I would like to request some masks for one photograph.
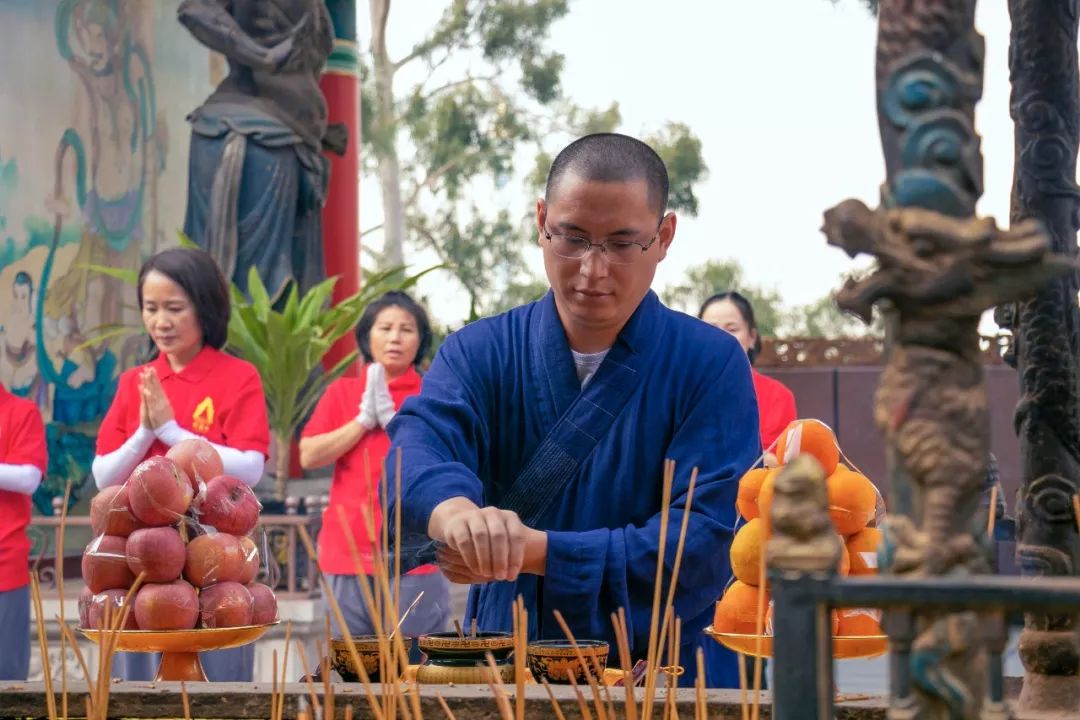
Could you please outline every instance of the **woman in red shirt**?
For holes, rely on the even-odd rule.
[[[304,429],[299,447],[301,465],[307,469],[334,464],[329,503],[318,539],[318,561],[343,612],[352,635],[370,635],[375,631],[356,581],[356,567],[349,549],[346,532],[351,533],[358,549],[364,574],[374,574],[374,554],[366,517],[371,514],[376,539],[381,537],[380,483],[384,462],[390,483],[394,476],[394,460],[386,457],[391,444],[385,428],[406,398],[420,392],[421,378],[416,369],[430,349],[432,337],[428,317],[423,308],[404,292],[390,291],[369,305],[355,328],[359,348],[368,368],[362,377],[338,379],[328,387]],[[449,583],[434,564],[416,568],[401,578],[400,611],[404,612],[422,591],[424,595],[402,624],[402,632],[408,636],[445,630],[450,616]],[[345,526],[341,523],[338,507],[344,508]]]
[[[702,304],[698,317],[708,323],[732,334],[745,350],[752,365],[761,348],[761,342],[752,306],[743,295],[735,291],[730,291],[712,295]],[[794,394],[785,385],[752,369],[752,376],[758,403],[762,449],[768,450],[787,426],[797,418]]]
[[[29,670],[30,650],[30,602],[28,565],[30,545],[26,530],[31,514],[31,497],[39,485],[47,469],[46,434],[37,406],[31,401],[17,397],[0,385],[0,634],[5,638],[4,651],[0,653],[0,681],[25,681]]]
[[[151,362],[121,373],[116,395],[100,426],[92,472],[99,489],[123,483],[138,464],[149,457],[165,454],[169,448],[183,440],[201,436],[210,442],[221,456],[226,474],[236,476],[252,487],[261,480],[269,446],[269,427],[260,377],[252,364],[221,352],[226,343],[231,298],[223,274],[209,255],[197,249],[173,248],[154,255],[143,266],[138,276],[137,296],[144,326],[153,344],[156,357]],[[207,678],[216,681],[252,681],[255,648],[251,645],[242,648],[208,653],[201,655]],[[116,666],[121,676],[130,680],[153,680],[155,664],[153,655],[118,653]]]

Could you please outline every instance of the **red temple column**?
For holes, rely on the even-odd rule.
[[[329,123],[344,123],[348,130],[348,146],[344,156],[328,154],[331,165],[327,200],[323,212],[323,244],[326,275],[339,277],[333,293],[333,301],[337,302],[357,292],[360,283],[359,228],[359,168],[360,134],[359,60],[356,29],[356,0],[325,0],[333,22],[335,37],[334,46],[320,81],[320,86],[327,102]],[[326,356],[323,366],[330,367],[356,348],[355,337],[350,334],[337,343]],[[354,364],[345,374],[358,375],[359,364]]]

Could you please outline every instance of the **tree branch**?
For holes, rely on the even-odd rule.
[[[379,223],[375,225],[360,231],[360,237],[362,238],[370,233],[380,230],[384,227],[384,223]]]

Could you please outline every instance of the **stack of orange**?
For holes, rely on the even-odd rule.
[[[842,575],[872,575],[877,573],[877,551],[881,538],[880,531],[868,526],[876,514],[878,492],[869,479],[841,462],[841,452],[834,433],[828,426],[818,420],[806,419],[792,422],[778,440],[775,452],[781,467],[752,469],[739,481],[737,511],[746,522],[737,532],[731,546],[730,562],[735,579],[717,603],[714,620],[714,631],[728,633],[755,634],[758,628],[759,588],[763,585],[761,553],[771,530],[768,524],[776,476],[784,465],[803,453],[812,455],[825,470],[831,521],[845,544],[837,572]],[[880,611],[865,609],[842,609],[834,614],[834,634],[840,636],[881,635]],[[771,617],[761,619],[761,628],[771,628]],[[770,605],[767,589],[762,587],[764,606]]]

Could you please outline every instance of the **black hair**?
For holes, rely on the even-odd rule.
[[[162,251],[149,258],[143,265],[138,276],[137,290],[138,304],[141,312],[143,305],[143,287],[146,276],[152,271],[160,273],[179,285],[191,301],[203,335],[203,343],[219,350],[226,345],[231,307],[228,285],[221,270],[209,254],[199,249],[180,247]]]
[[[747,352],[751,365],[760,354],[762,349],[761,336],[756,321],[752,305],[747,298],[737,291],[726,291],[711,295],[702,303],[697,318],[702,318],[706,309],[714,303],[726,300],[731,302],[738,310],[749,330],[754,331],[755,339],[753,346]]]
[[[558,153],[549,170],[545,188],[545,200],[549,201],[558,184],[569,173],[589,181],[612,182],[645,181],[651,202],[661,217],[666,212],[669,193],[669,177],[664,161],[650,146],[637,139],[617,133],[599,133],[584,136],[571,143]]]
[[[366,364],[374,361],[370,346],[370,333],[378,315],[385,309],[391,307],[399,307],[412,315],[416,324],[419,337],[419,343],[416,356],[413,362],[414,366],[419,366],[431,348],[433,336],[429,318],[424,308],[405,292],[392,289],[367,305],[356,326],[356,339],[361,354]]]

